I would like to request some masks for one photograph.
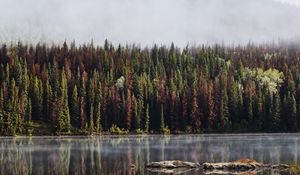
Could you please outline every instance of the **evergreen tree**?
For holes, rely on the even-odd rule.
[[[230,94],[229,103],[230,119],[232,123],[232,129],[235,130],[239,122],[239,95],[238,84],[236,82],[232,82],[232,87],[231,85],[229,96]]]
[[[265,98],[264,107],[264,122],[263,122],[264,124],[263,129],[267,131],[269,131],[271,129],[272,117],[272,110],[273,102],[272,95],[270,91],[269,91],[265,94],[267,94]]]
[[[101,104],[99,101],[96,106],[96,110],[94,111],[96,111],[95,116],[96,114],[96,128],[95,128],[97,133],[100,133],[102,129],[101,122]]]
[[[200,109],[198,102],[197,93],[196,95],[196,90],[194,89],[192,89],[192,100],[191,109],[192,107],[191,112],[191,124],[193,132],[195,132],[196,133],[201,131],[201,125],[202,127]]]
[[[161,104],[161,109],[160,107],[161,112],[160,117],[160,131],[162,134],[165,127],[164,116],[164,106],[165,105]]]
[[[80,98],[79,96],[80,100],[79,102],[80,106],[80,127],[81,129],[85,129],[86,127],[86,114],[87,116],[86,111],[86,89],[84,77],[82,76],[80,79]]]
[[[7,126],[8,132],[8,133],[12,135],[16,135],[17,133],[17,125],[20,118],[19,104],[18,93],[18,89],[16,86],[15,80],[13,78],[10,83],[10,98],[8,102],[8,107],[7,120],[8,128]]]
[[[132,102],[133,104],[134,120],[133,128],[136,129],[140,129],[141,123],[141,121],[138,109],[138,104],[136,98],[133,98]]]
[[[96,93],[95,106],[96,104],[95,108],[95,112],[94,112],[96,116],[95,118],[96,118],[96,130],[97,134],[98,132],[99,134],[102,129],[101,120],[101,107],[102,91],[101,83],[98,79],[97,81],[98,81]]]
[[[68,90],[67,81],[65,73],[65,71],[63,68],[61,75],[61,81],[59,97],[59,102],[57,118],[57,131],[60,132],[70,132],[71,127],[70,124],[70,115],[68,101]]]
[[[145,126],[145,132],[148,133],[149,133],[150,121],[150,115],[149,108],[149,104],[147,104],[146,110],[146,114],[145,121],[146,119]]]
[[[72,126],[77,127],[75,128],[80,128],[80,115],[79,100],[77,88],[76,84],[73,89],[71,101],[71,106],[70,110],[71,122]]]
[[[132,103],[131,98],[132,100],[131,92],[128,88],[127,92],[126,107],[126,127],[129,132],[131,130],[132,116]]]
[[[274,94],[274,100],[272,108],[272,131],[276,132],[280,131],[280,98],[279,93],[275,93],[277,94]]]
[[[90,109],[89,125],[89,132],[92,132],[90,133],[94,132],[94,116],[93,118],[94,114],[94,108],[92,105]]]
[[[5,127],[4,124],[5,121],[4,120],[5,111],[4,106],[4,96],[3,89],[0,88],[0,134],[3,134],[3,131]]]
[[[254,127],[255,131],[259,131],[262,129],[262,125],[263,119],[262,121],[263,115],[263,96],[261,90],[261,88],[258,88],[258,91],[255,98],[254,116]]]
[[[300,84],[298,84],[296,93],[296,97],[297,109],[297,121],[298,131],[300,131]]]
[[[31,92],[32,100],[32,113],[33,119],[37,120],[42,119],[42,114],[43,108],[42,103],[43,105],[43,96],[42,87],[41,89],[42,84],[41,80],[39,80],[37,76],[35,76],[33,81],[32,88],[32,94]]]
[[[88,100],[89,116],[89,122],[88,124],[90,132],[92,132],[94,129],[94,109],[95,97],[94,99],[95,95],[95,92],[94,79],[90,79],[88,89],[89,87],[88,92]]]
[[[290,92],[288,92],[287,103],[288,103],[287,108],[288,106],[288,112],[287,110],[288,117],[287,126],[289,129],[289,130],[294,132],[297,131],[297,108],[296,101],[294,95]]]

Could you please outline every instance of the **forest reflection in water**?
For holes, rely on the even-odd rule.
[[[238,135],[191,135],[169,136],[110,136],[88,137],[13,137],[0,137],[0,174],[30,174],[38,175],[47,174],[59,175],[74,174],[152,174],[156,174],[146,170],[145,165],[151,161],[172,160],[176,159],[180,160],[203,163],[204,162],[211,162],[230,161],[245,157],[254,159],[259,162],[268,163],[274,163],[298,164],[300,161],[300,134],[240,134]],[[257,174],[298,174],[294,172],[284,172],[268,171]],[[199,169],[185,173],[188,174],[204,174]],[[135,168],[130,166],[135,164]]]

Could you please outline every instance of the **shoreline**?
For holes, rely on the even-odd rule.
[[[6,136],[0,136],[0,138],[22,138],[41,137],[56,137],[60,138],[77,137],[89,137],[93,138],[102,137],[160,137],[165,136],[163,137],[168,137],[192,136],[190,137],[197,136],[209,137],[228,136],[254,136],[276,136],[295,135],[299,135],[300,137],[300,132],[295,132],[293,133],[209,133],[189,134],[188,133],[182,134],[122,134],[124,135],[116,134],[111,134],[107,133],[103,134],[87,135],[74,134],[66,135],[32,135],[30,136],[26,135]]]

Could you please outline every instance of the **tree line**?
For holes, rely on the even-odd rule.
[[[0,51],[0,131],[1,135],[7,135],[30,134],[36,124],[46,125],[50,134],[60,134],[97,133],[121,131],[125,133],[192,133],[215,132],[296,132],[300,130],[300,44],[272,44],[237,46],[209,45],[176,47],[173,43],[169,46],[157,45],[142,48],[135,45],[113,45],[107,39],[101,47],[92,43],[77,46],[74,41],[68,45],[65,41],[62,45],[37,44],[34,46],[20,42],[13,44],[2,44]]]

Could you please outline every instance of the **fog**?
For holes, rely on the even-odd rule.
[[[78,43],[86,43],[92,40],[96,43],[102,44],[106,38],[114,43],[135,43],[143,45],[152,45],[153,43],[164,44],[169,44],[174,41],[178,46],[183,46],[187,44],[209,44],[214,43],[239,44],[273,42],[280,40],[296,40],[300,38],[300,3],[296,0],[175,0],[68,0],[1,0],[0,13],[0,42],[8,42],[20,40],[32,43],[42,42],[51,43],[60,43],[66,40],[69,42],[74,40]]]

